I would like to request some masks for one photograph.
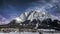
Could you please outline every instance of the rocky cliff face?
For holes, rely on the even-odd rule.
[[[50,18],[53,20],[56,19],[60,19],[57,17],[49,14],[49,13],[42,11],[38,11],[34,10],[32,11],[26,12],[20,15],[19,17],[15,18],[16,22],[20,23],[21,22],[25,22],[23,21],[28,20],[33,21],[33,19],[37,19],[35,20],[39,19],[41,21],[45,19]]]

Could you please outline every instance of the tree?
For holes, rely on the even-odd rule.
[[[51,25],[52,23],[52,22],[51,18],[47,18],[49,19],[46,19],[48,25]]]
[[[52,26],[57,27],[58,23],[58,20],[53,20],[52,25]]]
[[[41,24],[43,27],[44,28],[51,28],[51,24],[52,22],[51,18],[46,18],[48,19],[44,19]]]
[[[14,27],[12,28],[19,27],[20,24],[15,22],[17,21],[16,20],[12,20],[8,25],[10,26],[8,27]]]

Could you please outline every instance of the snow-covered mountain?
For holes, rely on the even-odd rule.
[[[17,23],[24,22],[25,20],[29,20],[32,21],[33,19],[37,19],[35,20],[39,19],[41,21],[45,19],[50,18],[53,20],[56,19],[60,19],[58,17],[51,15],[47,12],[34,10],[32,11],[26,12],[20,15],[19,17],[15,18],[15,19]]]
[[[9,23],[8,19],[7,19],[1,15],[0,16],[0,25],[8,24]]]

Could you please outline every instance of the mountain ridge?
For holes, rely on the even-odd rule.
[[[22,13],[19,17],[15,18],[16,22],[20,22],[18,23],[23,22],[26,20],[31,20],[32,21],[34,19],[38,20],[36,19],[38,19],[42,21],[43,20],[49,18],[53,19],[51,20],[58,19],[59,21],[59,18],[48,13],[49,12],[39,11],[33,10],[29,12]]]

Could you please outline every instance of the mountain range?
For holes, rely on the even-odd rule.
[[[1,15],[0,16],[0,25],[8,24],[9,23],[8,19],[7,19]]]
[[[26,20],[34,21],[32,20],[35,19],[37,20],[38,19],[41,21],[45,20],[43,19],[51,18],[53,21],[55,19],[60,20],[59,18],[55,16],[50,14],[47,12],[34,10],[32,10],[21,14],[19,17],[15,18],[15,19],[17,23],[24,22]]]

